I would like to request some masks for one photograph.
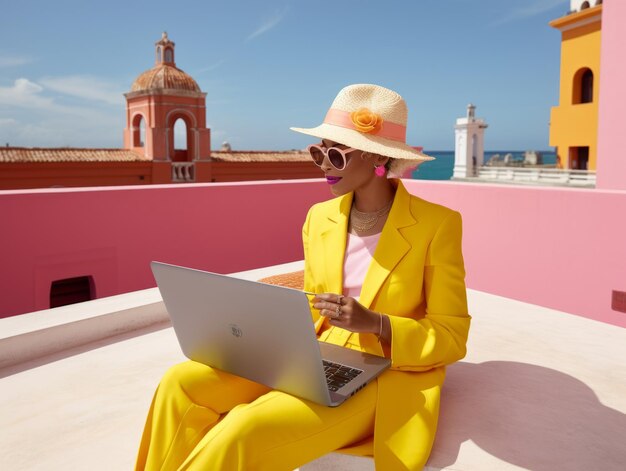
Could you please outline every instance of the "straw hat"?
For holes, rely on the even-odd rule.
[[[400,95],[393,91],[377,85],[365,84],[354,84],[346,87],[341,90],[333,102],[322,124],[314,128],[302,128],[290,127],[291,130],[323,139],[328,139],[356,149],[377,154],[395,159],[410,161],[415,165],[435,158],[426,155],[406,144],[406,127],[408,110],[405,102]]]

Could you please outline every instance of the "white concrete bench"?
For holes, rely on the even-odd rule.
[[[449,368],[443,396],[439,431],[427,469],[482,470],[623,469],[626,457],[623,437],[626,429],[626,330],[537,306],[470,290],[469,299],[473,320],[467,358]],[[156,384],[168,366],[184,359],[171,328],[165,328],[167,320],[156,290],[146,290],[101,300],[0,320],[0,390],[2,394],[2,413],[0,417],[0,468],[5,469],[84,469],[86,462],[92,470],[131,469],[145,417]],[[346,470],[373,470],[373,460],[332,453],[300,468],[304,471],[337,469]],[[297,270],[301,262],[242,274],[250,279]]]

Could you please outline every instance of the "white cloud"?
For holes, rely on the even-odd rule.
[[[46,77],[40,80],[43,85],[51,90],[67,95],[94,101],[99,101],[110,104],[118,105],[124,102],[123,92],[110,83],[95,77],[75,75],[77,76],[55,77]]]
[[[123,103],[119,103],[119,107],[113,107],[104,99],[71,106],[62,103],[63,95],[49,96],[49,89],[26,78],[18,78],[12,86],[0,87],[0,142],[9,142],[13,145],[50,147],[55,146],[89,146],[122,147],[122,132],[124,128],[124,110]],[[80,92],[73,95],[80,96],[85,92]]]
[[[32,58],[25,56],[0,56],[0,68],[14,67],[24,65],[32,62]]]
[[[53,105],[53,99],[42,96],[43,87],[25,78],[20,78],[15,80],[14,85],[10,87],[0,87],[0,105],[4,105],[31,108],[51,108]]]
[[[276,11],[270,18],[265,21],[252,33],[247,37],[247,41],[251,40],[269,31],[275,27],[283,20],[287,13],[288,8],[284,8],[284,9]]]
[[[86,116],[93,116],[94,106],[90,104],[85,104],[85,106],[69,106],[58,103],[58,97],[45,96],[43,92],[48,91],[39,84],[24,78],[15,79],[14,85],[10,87],[0,87],[0,105],[32,109],[37,109],[43,111],[51,111],[65,115]],[[58,91],[65,90],[67,95],[71,95],[88,100],[88,94],[92,100],[98,100],[105,103],[123,106],[123,96],[114,102],[113,98],[113,91],[109,94],[96,91],[89,95],[90,91],[87,87],[80,89],[81,80],[72,82],[76,84],[76,90],[73,92],[66,87],[73,81],[66,81],[62,79],[45,79],[42,83],[46,83],[51,90]]]
[[[212,71],[221,67],[225,62],[224,58],[215,63],[208,66],[202,68],[198,70],[198,73],[203,73],[208,71]]]
[[[90,115],[85,114],[81,116],[61,115],[54,113],[43,113],[35,117],[31,115],[25,116],[13,125],[0,128],[0,146],[7,142],[15,146],[38,147],[112,147],[121,148],[123,144],[122,140],[124,125],[123,114],[105,113],[95,111]]]
[[[569,0],[534,0],[523,7],[514,9],[508,14],[498,19],[491,23],[494,26],[516,21],[538,15],[553,9],[559,6],[563,7],[563,13],[569,9]]]

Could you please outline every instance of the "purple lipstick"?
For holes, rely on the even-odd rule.
[[[340,181],[342,178],[340,177],[326,176],[327,183],[331,185],[333,185]]]

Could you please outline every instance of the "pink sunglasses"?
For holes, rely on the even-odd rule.
[[[307,149],[316,165],[321,167],[326,156],[333,167],[338,170],[344,170],[349,160],[348,154],[357,150],[353,148],[341,149],[337,147],[333,147],[325,148],[319,145],[308,145]]]

